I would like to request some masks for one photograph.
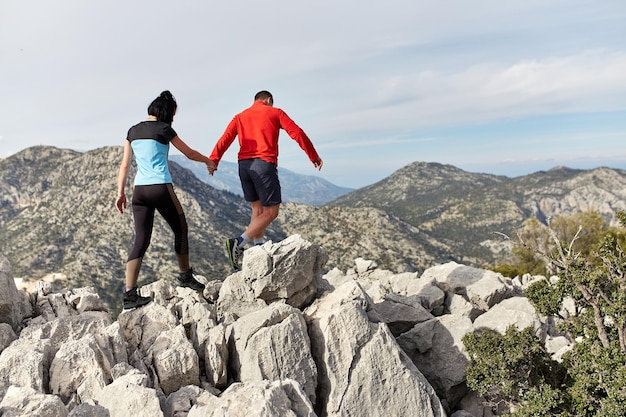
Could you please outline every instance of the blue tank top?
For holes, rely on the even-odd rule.
[[[134,182],[135,185],[148,185],[172,183],[168,165],[169,147],[170,141],[177,135],[170,125],[166,123],[157,121],[144,121],[130,128],[128,132],[127,139],[131,145],[137,165],[137,172]]]

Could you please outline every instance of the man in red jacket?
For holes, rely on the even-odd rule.
[[[317,169],[321,170],[323,162],[317,153],[311,141],[305,133],[283,110],[273,107],[273,96],[267,91],[261,91],[256,94],[252,105],[234,117],[216,144],[210,157],[216,167],[211,173],[215,171],[223,155],[238,136],[240,148],[238,155],[239,173],[245,200],[251,203],[252,213],[250,222],[246,230],[237,238],[230,238],[225,241],[231,266],[236,270],[240,269],[244,246],[248,243],[262,244],[265,230],[278,215],[281,199],[281,190],[277,172],[279,130],[283,129],[305,152],[310,160]]]

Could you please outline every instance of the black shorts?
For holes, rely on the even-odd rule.
[[[265,161],[261,159],[256,158],[254,159],[239,160],[239,175],[245,200],[249,202],[260,201],[262,206],[273,206],[281,203],[281,189],[278,177],[276,164]]]

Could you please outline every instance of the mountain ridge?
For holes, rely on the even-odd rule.
[[[549,219],[559,215],[569,216],[578,212],[592,210],[598,211],[610,225],[617,225],[616,212],[626,209],[626,171],[603,167],[590,170],[580,170],[563,167],[514,178],[489,174],[476,174],[467,172],[453,166],[436,163],[415,162],[406,166],[379,182],[347,194],[327,204],[331,206],[348,207],[363,207],[367,206],[386,211],[427,233],[434,239],[450,246],[456,255],[464,254],[467,260],[491,263],[499,259],[498,252],[502,250],[501,239],[495,236],[501,233],[510,235],[528,219],[534,217],[545,223]]]
[[[277,220],[266,231],[267,238],[276,242],[294,233],[323,247],[328,253],[330,266],[345,270],[352,268],[356,258],[373,259],[381,268],[402,272],[420,272],[433,265],[450,261],[481,267],[506,259],[512,245],[500,235],[511,234],[529,217],[544,219],[596,208],[609,222],[614,222],[616,211],[626,209],[626,172],[609,168],[590,170],[558,169],[516,178],[466,172],[450,165],[415,161],[377,183],[351,192],[321,207],[292,202],[282,204]],[[74,285],[95,286],[108,302],[116,302],[123,286],[124,266],[133,230],[131,211],[121,215],[114,210],[117,176],[122,154],[122,147],[106,147],[83,153],[41,145],[0,160],[0,252],[10,260],[16,278],[38,279],[51,273],[63,273]],[[172,161],[170,167],[176,192],[185,210],[190,232],[190,259],[195,270],[212,279],[222,279],[230,274],[223,246],[224,238],[240,235],[249,221],[250,207],[240,196],[214,188],[200,180],[189,170]],[[172,280],[177,271],[171,232],[160,216],[156,216],[152,243],[145,257],[140,277],[141,285],[160,279]],[[128,196],[135,170],[132,165],[129,175]]]

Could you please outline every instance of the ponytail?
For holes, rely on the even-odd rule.
[[[152,102],[148,107],[148,114],[157,118],[158,121],[164,122],[170,124],[172,123],[175,112],[177,108],[177,104],[175,99],[169,90],[165,90],[155,99]]]

